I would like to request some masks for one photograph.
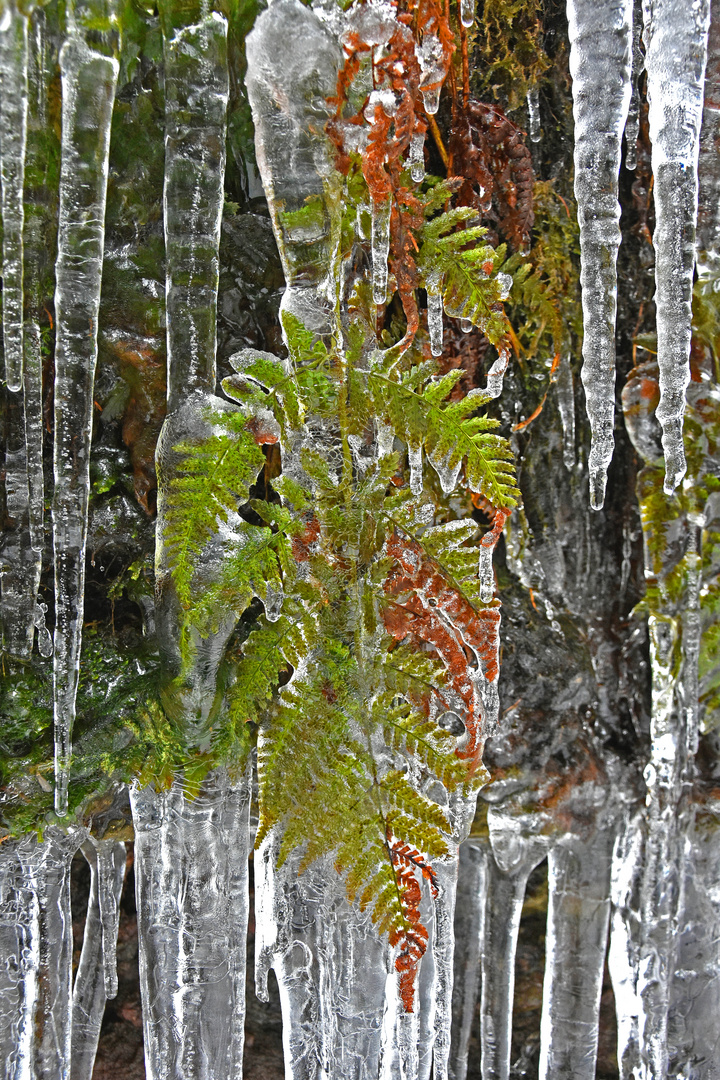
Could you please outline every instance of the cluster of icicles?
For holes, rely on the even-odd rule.
[[[687,1025],[685,1076],[717,1076],[708,1018],[720,1006],[717,972],[718,912],[698,891],[685,890],[686,941],[670,941],[680,877],[717,880],[712,854],[668,819],[667,742],[659,742],[653,767],[659,793],[650,841],[641,822],[610,822],[589,841],[571,834],[553,843],[491,807],[488,842],[466,842],[441,870],[438,901],[423,900],[432,942],[422,963],[415,1014],[399,1012],[388,948],[365,915],[352,906],[327,859],[299,876],[293,859],[275,869],[272,836],[256,858],[258,989],[263,995],[270,965],[280,984],[288,1078],[464,1078],[472,1017],[480,983],[482,1066],[485,1080],[509,1076],[515,944],[525,886],[532,867],[548,856],[550,896],[540,1076],[589,1080],[595,1072],[600,988],[612,901],[611,969],[617,997],[621,1075],[662,1078],[667,1070],[667,1025],[671,1001]],[[2,596],[7,651],[28,657],[36,629],[39,651],[54,660],[57,814],[65,813],[82,629],[92,409],[112,107],[119,69],[113,5],[77,0],[77,11],[110,21],[105,45],[68,4],[67,36],[60,52],[62,129],[56,297],[53,529],[56,619],[52,646],[37,597],[43,549],[41,358],[37,312],[42,219],[24,212],[23,191],[27,129],[43,129],[49,80],[42,6],[8,0],[0,12],[0,163],[2,178],[4,348],[11,411],[5,470],[9,512],[30,528],[5,550]],[[640,61],[646,66],[655,182],[658,350],[668,491],[683,477],[682,416],[688,369],[698,158],[709,9],[704,0],[655,0],[644,7],[644,61],[639,47],[638,18],[629,0],[576,0],[569,4],[585,335],[583,376],[593,433],[590,473],[592,503],[601,507],[613,444],[615,261],[619,241],[617,187],[622,134],[627,120],[627,164],[632,165]],[[179,781],[166,793],[134,787],[135,862],[147,1075],[154,1080],[227,1080],[242,1075],[251,783],[215,770],[196,799],[186,799]],[[116,992],[115,953],[124,846],[74,825],[0,846],[0,1037],[8,1079],[90,1076],[105,1000]],[[228,85],[226,20],[209,13],[198,24],[180,27],[164,41],[166,110],[165,227],[167,261],[168,415],[162,444],[172,446],[215,393],[215,319]],[[282,230],[279,210],[324,194],[333,161],[317,139],[317,115],[333,92],[341,52],[328,6],[317,15],[296,0],[275,0],[248,41],[248,87],[258,134],[258,159],[281,249],[288,286],[282,306],[320,330],[327,310],[325,237],[312,237],[318,263],[307,267],[308,237],[295,239]],[[80,847],[91,865],[92,884],[82,957],[72,990],[69,864]],[[688,977],[686,1000],[671,978],[675,961],[693,971],[693,948],[708,956],[699,983]],[[214,641],[199,661],[207,674],[222,652]],[[530,95],[531,135],[539,134],[536,96]],[[380,261],[384,231],[377,223],[373,255]],[[434,340],[442,312],[431,298]],[[163,573],[161,491],[158,566]],[[472,23],[471,4],[462,0],[462,22]],[[659,889],[670,865],[676,879]]]

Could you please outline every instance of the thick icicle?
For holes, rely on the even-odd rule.
[[[697,213],[697,172],[710,0],[699,0],[688,7],[686,0],[644,0],[646,66],[656,223],[653,241],[656,268],[657,356],[660,375],[660,401],[656,413],[663,430],[662,441],[665,458],[665,492],[671,494],[686,473],[686,467],[682,432],[686,390],[690,380],[691,302],[694,265],[695,225]]]
[[[176,477],[179,457],[173,448],[179,443],[200,444],[215,432],[205,412],[231,412],[234,407],[216,395],[217,297],[219,274],[219,249],[224,187],[226,121],[228,94],[227,19],[214,12],[191,24],[176,26],[192,13],[182,5],[169,3],[163,10],[166,144],[163,200],[166,253],[167,372],[168,411],[155,452],[158,475],[158,512],[156,536],[156,620],[161,660],[168,677],[177,679],[182,670],[185,681],[178,688],[178,705],[186,739],[196,745],[207,736],[207,719],[216,696],[218,670],[237,619],[236,611],[220,612],[218,630],[203,637],[187,625],[175,591],[172,556],[165,543],[168,484]],[[220,533],[205,546],[195,572],[194,587],[208,586],[227,555],[227,544]],[[184,669],[179,642],[185,632],[192,642],[192,660]],[[241,527],[239,517],[227,522],[228,530]]]
[[[70,905],[70,864],[78,846],[87,834],[85,830],[75,828],[66,833],[51,827],[40,844],[33,835],[18,841],[6,840],[0,849],[0,950],[3,960],[0,970],[0,1046],[5,1064],[5,1075],[14,1080],[49,1077],[66,1080],[70,1077],[72,928]]]
[[[61,816],[67,813],[67,791],[82,636],[90,454],[93,414],[93,392],[97,350],[97,331],[104,248],[104,226],[111,119],[119,66],[117,59],[88,44],[80,28],[70,20],[69,34],[59,56],[62,82],[62,132],[55,304],[56,328],[54,408],[54,489],[52,509],[55,568],[55,612],[54,683],[56,810]],[[114,8],[90,0],[75,12],[89,22],[99,17],[103,29],[116,31]],[[99,28],[94,24],[87,37],[96,41]]]
[[[481,1062],[483,1080],[507,1080],[510,1069],[512,1014],[515,974],[515,955],[520,919],[528,876],[547,854],[548,844],[544,838],[523,836],[511,820],[491,809],[487,815],[494,855],[487,862],[487,894],[484,918],[484,941],[482,951],[481,1030],[482,1057]]]
[[[454,920],[455,956],[452,1007],[451,1075],[457,1080],[466,1080],[470,1039],[480,987],[480,976],[487,883],[487,861],[490,857],[488,846],[472,838],[460,846],[457,897]]]
[[[425,160],[424,156],[425,140],[425,133],[421,131],[412,136],[409,150],[408,161],[410,165],[412,178],[415,183],[421,183],[425,175]]]
[[[23,356],[23,245],[24,201],[23,196],[27,124],[28,94],[27,64],[28,60],[28,12],[18,10],[16,0],[8,0],[0,17],[0,176],[2,184],[2,209],[3,243],[2,267],[3,331],[6,382],[11,391],[20,391],[22,384]]]
[[[546,945],[546,963],[541,1026],[540,1080],[594,1080],[596,1072],[599,1009],[604,967],[610,909],[610,887],[614,829],[606,821],[589,840],[568,835],[550,851],[548,858],[549,900]]]
[[[720,270],[720,3],[716,0],[711,0],[711,16],[708,40],[707,62],[704,86],[704,97],[698,168],[698,213],[696,237],[696,259],[699,278],[714,277]]]
[[[135,832],[135,866],[146,1065],[148,1080],[232,1080],[242,1074],[245,998],[245,945],[247,928],[250,784],[246,775],[235,781],[220,767],[209,774],[195,798],[184,792],[182,779],[176,779],[168,791],[158,793],[151,787],[130,790]]]
[[[114,998],[117,993],[116,945],[119,923],[119,905],[126,864],[125,843],[108,840],[97,840],[91,837],[83,844],[82,849],[91,871],[91,879],[82,950],[73,989],[72,1036],[72,1069],[71,1080],[91,1080],[106,1000]]]
[[[590,502],[595,510],[603,506],[608,467],[614,447],[615,331],[617,289],[616,262],[620,236],[619,223],[620,209],[617,197],[622,135],[630,101],[632,0],[568,0],[568,11],[575,134],[575,190],[580,228],[582,301],[584,325],[582,377],[592,436],[589,464]]]
[[[608,963],[615,999],[618,1030],[617,1058],[621,1080],[634,1080],[640,1073],[639,1001],[637,993],[637,981],[639,969],[640,913],[640,894],[643,858],[644,832],[641,812],[626,822],[618,838],[613,856],[611,890],[612,916]]]
[[[640,93],[639,84],[644,66],[644,55],[641,48],[642,28],[642,0],[634,0],[633,11],[632,60],[632,91],[625,128],[625,168],[632,171],[636,169],[637,163],[637,145],[639,134],[640,110]]]

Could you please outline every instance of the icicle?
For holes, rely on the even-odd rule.
[[[575,437],[575,410],[573,377],[568,355],[562,355],[555,380],[558,406],[563,432],[563,460],[567,469],[572,471],[576,462]]]
[[[56,326],[54,410],[54,489],[52,510],[55,563],[55,614],[54,684],[56,811],[61,817],[67,813],[67,790],[82,633],[90,451],[92,432],[94,375],[97,356],[97,325],[103,262],[105,209],[111,120],[119,62],[88,45],[77,28],[73,26],[59,56],[62,82],[62,134],[55,306]],[[113,24],[114,10],[103,5],[103,23]],[[88,2],[89,16],[94,6]]]
[[[637,165],[637,145],[639,134],[640,100],[639,82],[644,68],[644,56],[641,48],[642,26],[642,0],[634,0],[633,13],[632,58],[632,92],[625,129],[625,141],[626,145],[625,160],[625,168],[631,171],[635,170]]]
[[[439,275],[429,275],[427,280],[428,326],[432,355],[437,356],[442,355],[443,347],[443,298],[441,290],[441,284]]]
[[[383,305],[386,300],[388,275],[388,259],[390,243],[390,232],[391,200],[382,203],[372,202],[371,236],[373,301],[376,305]]]
[[[423,488],[423,452],[421,446],[415,447],[408,445],[408,461],[410,472],[410,489],[413,495],[418,496],[422,494]]]
[[[691,336],[691,297],[693,284],[695,225],[697,210],[697,172],[709,11],[709,0],[698,0],[689,7],[684,0],[644,0],[647,85],[656,224],[653,240],[656,261],[657,357],[660,375],[660,403],[655,414],[663,429],[662,441],[665,457],[665,492],[671,495],[686,472],[682,430],[686,390],[690,380],[689,355]]]
[[[147,1075],[150,1080],[179,1076],[189,1080],[242,1075],[245,999],[245,947],[248,913],[248,877],[250,789],[247,775],[233,782],[225,769],[216,769],[207,775],[196,797],[184,794],[182,779],[176,779],[168,791],[157,793],[151,787],[131,789],[131,801],[135,831],[135,855],[140,973]]]
[[[640,1073],[639,1018],[639,1001],[637,993],[637,981],[639,968],[640,906],[639,902],[644,850],[644,835],[642,815],[635,814],[625,825],[618,838],[613,856],[611,888],[612,917],[608,964],[614,992],[618,1030],[617,1058],[621,1080],[634,1080]]]
[[[711,18],[708,36],[708,51],[704,90],[704,102],[698,166],[698,213],[696,243],[696,256],[699,279],[714,277],[720,272],[720,5],[717,0],[711,0]]]
[[[480,584],[480,598],[482,603],[488,604],[493,600],[495,585],[493,566],[493,561],[494,545],[486,545],[480,544],[478,563],[478,576]]]
[[[88,832],[74,827],[67,833],[52,827],[47,829],[42,844],[33,835],[18,841],[6,840],[0,848],[0,953],[4,960],[0,968],[0,1048],[4,1051],[5,1075],[16,1080],[37,1077],[49,1077],[68,1080],[70,1072],[72,925],[70,906],[70,867],[73,855]]]
[[[2,625],[3,647],[9,654],[28,660],[32,650],[37,591],[40,574],[29,540],[27,525],[28,505],[27,464],[25,446],[25,428],[21,396],[8,391],[6,401],[6,431],[4,472],[7,516],[10,520],[2,535],[2,559],[0,563],[0,589],[2,597]]]
[[[453,858],[446,863],[436,863],[436,877],[438,893],[433,902],[434,914],[432,925],[431,959],[434,967],[427,967],[428,981],[432,980],[431,992],[425,995],[430,1000],[432,1025],[429,1031],[426,1074],[429,1078],[431,1062],[433,1067],[433,1080],[448,1080],[448,1070],[451,1048],[453,991],[453,965],[455,950],[454,921],[458,880],[459,852],[457,848],[453,852]],[[423,958],[421,977],[425,977],[427,959]],[[472,798],[473,812],[476,799]]]
[[[568,834],[548,855],[549,900],[546,945],[546,962],[541,1025],[540,1063],[539,1080],[594,1080],[596,1071],[599,1011],[610,909],[610,885],[612,853],[615,831],[611,823],[603,823],[589,842]]]
[[[501,345],[499,355],[488,372],[485,393],[492,399],[499,397],[503,389],[504,377],[510,358],[510,351],[508,347]]]
[[[484,940],[482,953],[481,1029],[483,1080],[505,1080],[509,1077],[513,1001],[515,974],[515,955],[520,918],[529,874],[547,854],[547,841],[542,838],[524,837],[506,815],[491,808],[488,815],[493,853],[487,864],[487,895],[484,919]]]
[[[28,79],[29,86],[26,188],[27,207],[24,235],[24,288],[25,304],[23,377],[25,446],[28,496],[28,525],[35,598],[40,579],[45,543],[45,501],[43,455],[42,355],[39,313],[42,301],[40,293],[40,263],[45,256],[48,240],[47,192],[41,187],[32,188],[32,180],[44,177],[48,167],[47,110],[46,105],[50,76],[46,55],[44,10],[35,10],[29,28]],[[39,653],[44,659],[52,656],[52,639],[45,625],[47,605],[35,603],[34,622]]]
[[[2,210],[3,244],[2,267],[3,330],[6,382],[11,391],[20,391],[22,384],[23,358],[23,244],[24,202],[23,195],[27,126],[28,86],[27,72],[28,50],[28,12],[19,12],[15,0],[8,0],[0,25],[0,175],[2,183]]]
[[[301,853],[291,853],[281,868],[277,868],[278,837],[272,834],[265,839],[255,857],[256,987],[261,1000],[267,1000],[267,972],[271,966],[277,977],[283,1016],[283,1042],[287,1080],[324,1076],[351,1077],[361,1080],[378,1080],[381,1058],[386,1069],[399,1009],[392,1007],[392,994],[397,998],[397,977],[391,969],[389,948],[377,933],[369,915],[347,901],[344,883],[336,873],[331,856],[320,859],[300,875]],[[383,1023],[383,1011],[388,991],[391,1001]]]
[[[119,905],[126,864],[126,852],[124,842],[97,840],[91,837],[83,845],[82,849],[91,871],[91,879],[82,950],[73,990],[72,1039],[72,1080],[91,1080],[106,1000],[114,998],[117,992],[116,946],[119,922]]]
[[[222,217],[226,118],[228,97],[227,20],[214,12],[197,24],[183,27],[164,41],[166,149],[163,203],[166,250],[166,294],[168,361],[168,413],[174,412],[194,389],[214,393],[216,362],[216,312],[219,271],[219,243]]]
[[[620,237],[619,223],[620,209],[617,196],[622,136],[630,100],[632,0],[568,0],[568,12],[575,129],[575,190],[580,228],[582,298],[584,329],[582,377],[592,436],[589,464],[590,500],[594,510],[603,507],[608,467],[613,451],[615,372],[616,260]]]
[[[537,86],[533,85],[528,89],[527,94],[528,119],[529,135],[531,142],[538,143],[541,139],[541,120],[539,100],[539,91]]]
[[[476,0],[461,0],[460,8],[461,22],[464,27],[469,28],[473,26],[475,20],[476,8]]]
[[[411,139],[408,160],[410,166],[412,179],[416,183],[420,183],[424,179],[425,173],[425,161],[424,156],[425,136],[425,132],[423,131],[413,135]]]
[[[456,1080],[466,1080],[470,1040],[480,986],[480,967],[484,934],[484,919],[487,883],[486,863],[489,856],[487,845],[472,838],[460,846],[457,897],[454,920],[455,948],[452,1011],[452,1033],[451,1072]]]

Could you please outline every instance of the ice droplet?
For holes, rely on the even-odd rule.
[[[440,96],[440,87],[435,87],[422,90],[423,101],[425,110],[428,115],[434,115],[438,112]]]
[[[471,332],[473,328],[473,324],[470,319],[462,318],[460,321],[460,328],[463,333],[467,334]]]
[[[460,9],[460,13],[462,25],[467,28],[472,27],[475,20],[476,6],[476,0],[461,0]]]
[[[607,472],[614,448],[615,328],[617,293],[616,262],[620,236],[620,209],[617,196],[622,136],[630,100],[632,0],[600,6],[592,0],[570,0],[568,11],[575,136],[575,194],[577,199],[581,252],[581,282],[584,332],[582,378],[591,430],[589,465],[591,507],[598,510],[603,506]]]

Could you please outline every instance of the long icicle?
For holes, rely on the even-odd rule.
[[[653,239],[656,265],[657,355],[659,369],[660,399],[656,415],[662,427],[662,441],[665,458],[665,492],[671,495],[686,473],[683,439],[683,419],[686,390],[690,380],[691,305],[694,263],[695,226],[697,213],[697,171],[710,7],[709,0],[699,0],[689,6],[685,0],[644,0],[644,39],[645,47],[656,226]]]
[[[617,296],[616,259],[620,241],[618,187],[622,136],[629,106],[631,89],[632,0],[568,0],[568,11],[575,136],[575,190],[580,228],[582,300],[584,327],[582,378],[592,436],[589,464],[590,503],[595,510],[603,507],[607,474],[614,447],[615,327]]]
[[[54,491],[52,509],[55,569],[55,596],[56,614],[54,664],[55,779],[55,810],[61,817],[67,813],[69,770],[82,637],[90,455],[93,415],[93,391],[97,352],[97,333],[104,246],[104,227],[111,120],[119,66],[117,59],[90,46],[69,12],[68,35],[60,54],[63,101],[58,245],[55,304],[56,327],[54,419]],[[90,0],[75,12],[90,24],[100,19],[105,30],[116,31],[114,5]],[[87,34],[97,41],[97,25]]]
[[[119,905],[126,864],[126,851],[124,843],[111,840],[100,840],[91,837],[81,846],[92,875],[81,954],[73,989],[72,1043],[72,1065],[71,1080],[91,1080],[106,1002],[117,995],[116,946],[119,923]]]
[[[19,391],[22,386],[23,352],[23,238],[24,208],[23,193],[27,129],[28,87],[27,69],[28,57],[28,14],[19,11],[15,0],[8,0],[0,19],[0,175],[2,183],[2,211],[3,233],[2,272],[3,329],[6,383],[11,391]]]

